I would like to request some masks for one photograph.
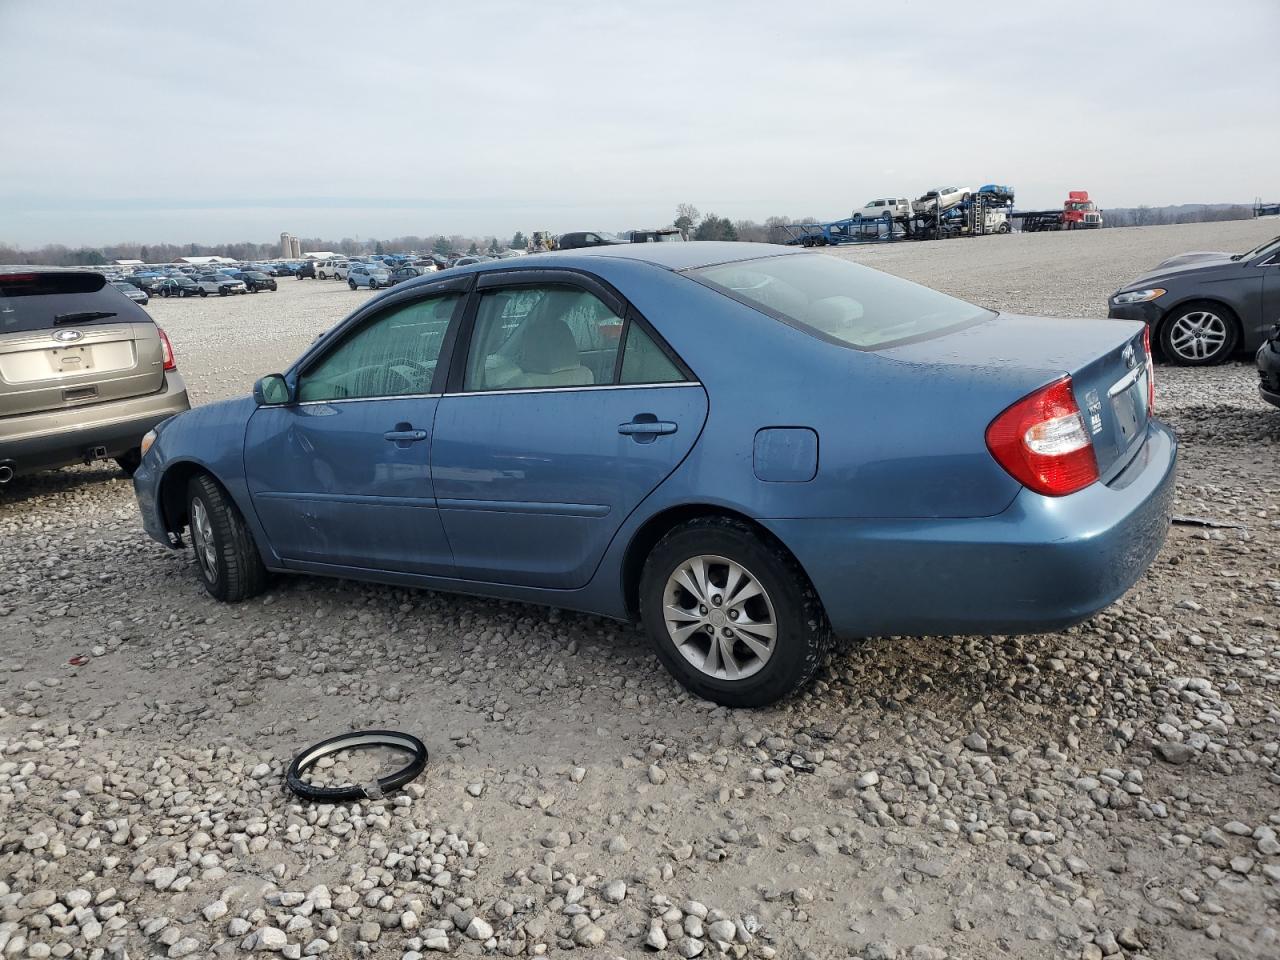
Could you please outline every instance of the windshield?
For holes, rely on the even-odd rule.
[[[1280,237],[1276,237],[1263,243],[1249,251],[1232,256],[1231,259],[1237,261],[1252,258],[1280,251]]]
[[[933,290],[837,257],[817,254],[792,254],[707,267],[690,271],[690,275],[725,294],[821,338],[863,350],[878,349],[941,334],[995,316],[993,312]]]

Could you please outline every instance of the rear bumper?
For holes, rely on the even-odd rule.
[[[167,372],[163,389],[155,393],[123,400],[0,419],[0,459],[13,461],[15,473],[22,474],[84,462],[93,448],[103,448],[103,456],[116,457],[137,446],[144,434],[158,423],[190,408],[186,385],[178,372]]]
[[[994,517],[967,519],[767,520],[762,522],[789,546],[808,573],[823,602],[835,633],[847,637],[892,635],[1030,633],[1056,630],[1084,620],[1116,600],[1138,580],[1157,554],[1169,530],[1173,498],[1177,443],[1171,431],[1153,420],[1143,448],[1128,467],[1108,485],[1096,484],[1066,498],[1048,498],[1024,489],[1004,512]]]

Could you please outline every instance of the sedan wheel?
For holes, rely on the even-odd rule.
[[[1161,328],[1161,345],[1166,358],[1177,365],[1204,366],[1220,363],[1228,357],[1235,346],[1236,330],[1233,318],[1228,316],[1224,309],[1215,304],[1203,303],[1188,305],[1169,318]]]
[[[266,587],[267,573],[240,512],[220,486],[209,475],[201,474],[192,479],[188,487],[188,516],[197,572],[206,589],[214,598],[229,602],[238,602],[258,594]]]
[[[749,570],[728,558],[711,555],[701,555],[688,559],[668,579],[664,596],[664,617],[668,635],[686,660],[705,675],[722,680],[745,679],[760,671],[773,655],[777,629],[773,606],[765,589]]]
[[[639,591],[642,620],[661,660],[676,678],[694,694],[727,706],[763,706],[787,697],[807,684],[821,666],[830,642],[830,629],[817,597],[804,572],[786,550],[741,521],[710,516],[676,527],[655,545],[644,566]]]

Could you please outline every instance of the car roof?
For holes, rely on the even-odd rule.
[[[478,269],[512,269],[511,259],[515,259],[519,269],[558,265],[570,265],[568,261],[587,261],[600,258],[624,259],[647,263],[674,271],[693,269],[718,264],[801,252],[796,247],[761,243],[709,241],[693,241],[680,243],[629,243],[533,254],[516,258],[487,261],[472,266]]]

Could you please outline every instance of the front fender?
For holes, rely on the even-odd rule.
[[[241,397],[196,408],[166,421],[134,477],[135,493],[147,532],[160,542],[173,547],[181,546],[180,534],[186,523],[186,485],[196,473],[208,473],[223,487],[241,513],[267,566],[278,567],[279,563],[253,508],[244,469],[244,440],[247,424],[257,406],[252,397]]]

